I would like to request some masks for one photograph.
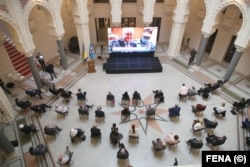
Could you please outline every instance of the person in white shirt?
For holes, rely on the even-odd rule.
[[[224,117],[225,117],[226,111],[225,107],[225,103],[223,101],[220,107],[214,107],[213,109],[215,114],[220,114]]]
[[[198,120],[194,120],[193,125],[193,130],[198,131],[198,130],[202,130],[206,127],[204,127],[204,123],[203,120],[202,120],[196,119]]]
[[[179,95],[183,95],[181,96],[185,95],[184,96],[188,94],[188,87],[184,84],[186,83],[183,83],[180,89]]]
[[[56,108],[55,111],[59,113],[65,113],[69,112],[69,106],[59,106],[57,103],[55,107]]]

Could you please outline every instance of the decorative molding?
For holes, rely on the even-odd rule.
[[[25,5],[27,4],[29,0],[20,0],[21,5],[24,10]]]
[[[8,8],[7,10],[6,4],[0,4],[0,10],[4,12],[9,13]]]

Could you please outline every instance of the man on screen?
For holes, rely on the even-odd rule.
[[[137,47],[143,47],[148,51],[154,51],[156,46],[150,41],[153,31],[153,30],[149,28],[145,28],[142,33],[140,39],[135,43],[137,43]]]
[[[112,47],[135,47],[137,46],[135,42],[132,41],[134,33],[134,28],[123,28],[122,35],[123,33],[123,37],[117,40],[112,42]]]

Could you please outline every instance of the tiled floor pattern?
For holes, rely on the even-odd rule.
[[[163,73],[147,74],[131,74],[127,75],[121,74],[113,75],[107,75],[102,69],[101,63],[99,61],[96,66],[97,72],[95,73],[87,74],[72,86],[69,90],[76,92],[79,87],[87,91],[88,104],[102,105],[107,115],[105,122],[97,122],[103,133],[103,139],[101,144],[97,143],[91,143],[89,137],[89,129],[95,122],[93,110],[90,114],[90,120],[79,120],[75,98],[71,101],[70,112],[68,116],[64,119],[58,118],[53,108],[41,117],[41,128],[51,122],[56,123],[63,128],[56,141],[51,140],[47,141],[55,161],[57,156],[64,151],[66,145],[70,146],[74,153],[72,166],[82,166],[79,164],[88,164],[91,166],[116,166],[125,166],[125,164],[118,164],[115,155],[118,147],[112,147],[109,143],[108,135],[110,130],[111,124],[115,121],[119,126],[119,130],[123,133],[124,137],[122,141],[127,147],[130,153],[130,163],[134,166],[140,167],[153,166],[171,166],[175,157],[177,157],[180,165],[195,164],[200,164],[200,154],[193,153],[189,154],[189,150],[184,141],[194,136],[190,131],[192,120],[196,118],[192,112],[190,105],[200,102],[206,103],[208,107],[203,116],[208,118],[215,119],[212,113],[212,107],[226,100],[215,94],[208,100],[204,102],[199,96],[195,101],[180,102],[182,108],[180,120],[171,122],[167,115],[167,109],[178,102],[177,93],[180,86],[184,81],[189,87],[193,84],[198,87],[202,86],[200,83],[211,80],[203,74],[194,74],[201,78],[202,82],[191,78],[179,71],[173,66],[169,64],[164,64]],[[144,100],[144,104],[148,104],[152,103],[152,89],[161,89],[165,92],[166,102],[157,106],[157,115],[156,120],[151,120],[147,121],[145,118],[145,106],[133,108],[130,110],[134,110],[130,122],[121,122],[120,112],[122,108],[118,103],[122,93],[126,90],[131,94],[135,90],[139,91]],[[164,138],[169,131],[173,131],[180,136],[181,142],[177,148],[173,148],[165,151],[165,154],[160,154],[154,155],[151,149],[151,140],[157,137]],[[69,139],[68,134],[71,127],[82,127],[87,135],[87,139],[84,143],[78,144],[72,144]],[[58,86],[62,86],[72,79],[71,75],[76,75],[80,70],[86,68],[86,65],[76,65],[72,62],[66,78],[65,72],[60,74],[62,78],[55,80]],[[218,149],[222,150],[233,150],[237,149],[236,138],[230,134],[235,134],[236,126],[225,131],[223,129],[223,134],[230,136],[229,141]],[[127,132],[131,123],[135,123],[140,133],[140,139],[139,144],[129,143],[127,140]],[[222,127],[231,127],[233,122],[235,122],[236,117],[229,113],[225,119],[218,119],[219,126],[214,133],[221,134]],[[115,107],[107,107],[104,100],[108,91],[111,91],[116,95],[117,103]],[[21,88],[15,88],[18,93],[17,97],[22,97],[23,94]],[[105,151],[105,158],[100,158],[98,162],[93,158],[102,157]],[[196,137],[205,139],[206,133],[199,136]],[[61,99],[58,99],[55,103],[63,104]],[[205,145],[203,150],[210,150],[212,149]],[[243,82],[242,85],[248,85],[249,81]],[[181,60],[187,64],[188,59]],[[227,104],[228,111],[230,108],[230,104]],[[216,65],[214,70],[210,67],[210,71],[216,70]],[[207,66],[211,65],[210,61]],[[72,65],[75,68],[71,69]]]

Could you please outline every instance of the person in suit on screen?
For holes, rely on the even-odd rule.
[[[130,28],[123,28],[122,33],[123,37],[117,40],[113,41],[112,42],[112,47],[137,47],[136,43],[133,41],[132,41],[134,33],[134,28],[128,27]]]

